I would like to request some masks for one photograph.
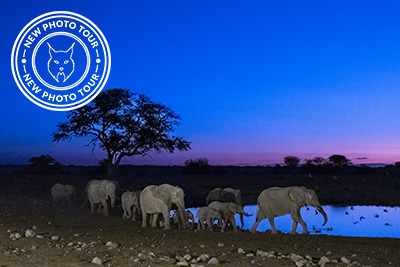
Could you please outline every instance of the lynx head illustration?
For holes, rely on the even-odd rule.
[[[65,82],[71,75],[74,71],[75,67],[75,64],[72,58],[74,42],[71,46],[67,51],[55,51],[48,42],[50,58],[48,62],[48,70],[52,77],[58,82]]]

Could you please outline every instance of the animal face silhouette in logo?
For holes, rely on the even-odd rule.
[[[74,72],[75,66],[74,60],[72,59],[74,42],[71,46],[67,51],[55,51],[48,42],[50,58],[48,62],[48,70],[51,75],[58,83],[62,82],[64,83],[71,75]]]

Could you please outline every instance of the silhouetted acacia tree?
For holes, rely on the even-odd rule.
[[[184,164],[185,166],[185,173],[192,174],[203,174],[208,172],[208,167],[210,166],[207,158],[199,158],[194,160],[192,159],[186,160]]]
[[[306,159],[305,161],[307,165],[312,165],[319,166],[326,165],[328,162],[328,160],[322,157],[315,157],[312,159]]]
[[[53,141],[58,141],[75,137],[84,137],[86,136],[90,138],[89,144],[94,146],[98,143],[101,148],[107,152],[107,157],[106,161],[109,177],[113,177],[119,164],[124,157],[128,156],[140,155],[144,156],[153,151],[166,150],[172,154],[176,149],[186,151],[190,149],[190,143],[178,137],[170,135],[179,124],[181,118],[169,108],[162,104],[153,102],[147,97],[141,94],[135,94],[123,89],[111,89],[102,92],[91,102],[87,105],[76,110],[70,111],[67,117],[68,121],[57,125],[58,131],[53,133]]]
[[[284,158],[284,164],[289,167],[297,167],[299,164],[300,163],[300,159],[298,157],[294,156],[288,156]]]
[[[351,160],[347,159],[345,156],[341,155],[333,154],[335,155],[331,155],[328,160],[329,160],[329,164],[330,162],[333,166],[338,167],[347,166],[352,164]]]

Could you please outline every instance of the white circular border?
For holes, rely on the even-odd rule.
[[[50,34],[40,40],[36,46],[32,54],[32,60],[31,62],[33,67],[32,68],[34,72],[34,73],[40,82],[49,88],[61,91],[70,89],[76,86],[82,82],[85,79],[90,68],[90,54],[86,45],[80,38],[73,34],[65,32],[57,32]],[[63,35],[68,36],[74,39],[80,43],[84,49],[86,54],[87,62],[85,72],[78,81],[71,85],[63,87],[60,87],[54,86],[50,84],[43,80],[37,71],[35,64],[34,65],[37,51],[41,44],[47,40],[48,39],[54,36],[58,36],[59,35]]]
[[[18,86],[21,91],[30,101],[39,106],[43,108],[55,111],[67,111],[77,109],[89,103],[101,92],[105,85],[108,79],[110,73],[111,67],[111,54],[109,46],[107,41],[105,37],[101,31],[92,21],[81,15],[73,12],[65,11],[55,11],[46,13],[39,16],[32,20],[21,30],[14,43],[11,56],[11,64],[13,76]],[[101,40],[99,40],[105,48],[103,52],[105,55],[105,61],[104,63],[105,67],[103,73],[105,72],[105,76],[103,75],[99,81],[99,83],[96,87],[91,94],[88,95],[89,99],[82,103],[71,107],[63,108],[55,108],[44,105],[31,98],[24,89],[24,86],[21,86],[19,79],[22,79],[19,77],[17,77],[15,71],[17,63],[17,56],[14,57],[16,51],[20,48],[16,46],[20,41],[21,37],[26,30],[28,28],[33,24],[40,19],[52,15],[60,15],[57,17],[64,15],[76,16],[81,19],[87,23],[89,27],[93,27],[101,38]],[[58,106],[57,105],[45,103],[49,105]],[[58,105],[63,107],[66,105]],[[70,105],[75,105],[73,104],[67,104]]]

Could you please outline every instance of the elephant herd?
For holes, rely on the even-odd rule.
[[[184,192],[180,187],[167,184],[148,186],[141,191],[134,192],[128,191],[121,195],[121,204],[123,211],[122,219],[130,219],[134,221],[141,216],[142,220],[142,227],[158,227],[162,226],[167,230],[171,228],[171,221],[181,229],[194,228],[195,216],[185,208]],[[277,233],[274,221],[275,217],[290,214],[293,221],[291,234],[296,233],[297,225],[301,225],[303,234],[309,233],[306,224],[300,214],[301,207],[309,205],[315,207],[324,217],[324,226],[327,221],[327,215],[323,209],[314,190],[301,187],[294,186],[283,188],[275,187],[269,188],[261,192],[257,201],[257,211],[255,221],[250,230],[254,234],[257,230],[258,226],[262,220],[268,219],[271,226],[272,233]],[[242,194],[239,189],[225,188],[215,188],[208,193],[206,200],[207,206],[199,208],[196,213],[198,230],[207,229],[212,230],[217,226],[213,225],[217,219],[217,225],[223,233],[229,225],[235,233],[237,231],[235,215],[239,214],[242,229],[244,225],[243,216],[252,216],[244,211],[244,204]],[[95,206],[98,205],[97,212],[108,216],[108,201],[111,207],[115,208],[117,181],[105,180],[90,180],[85,189],[91,208],[91,213],[95,213]],[[77,195],[75,187],[71,185],[65,185],[57,183],[51,189],[54,206],[61,201],[71,205],[71,198]],[[173,204],[178,208],[170,219],[171,209]]]

